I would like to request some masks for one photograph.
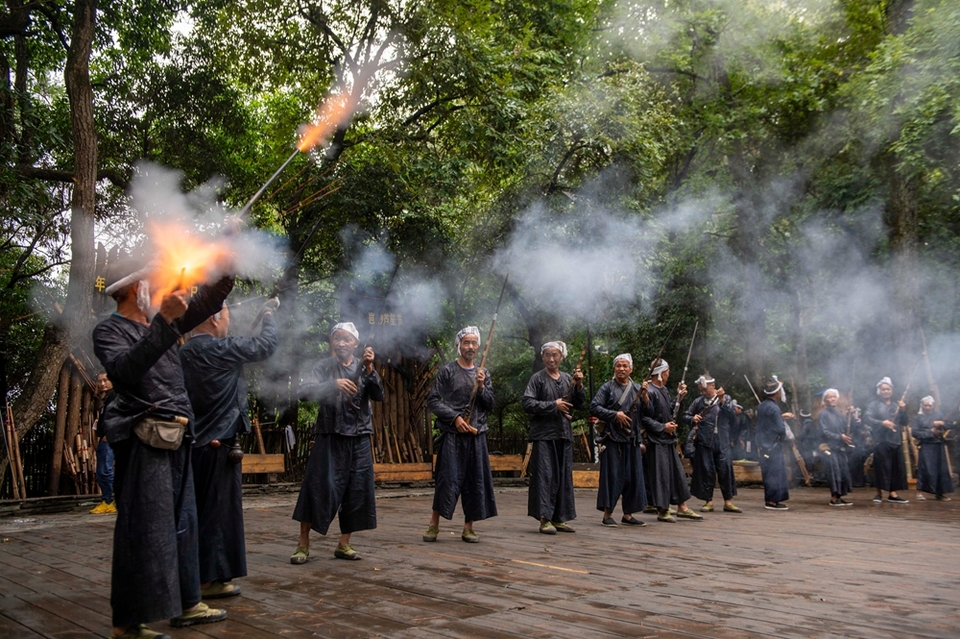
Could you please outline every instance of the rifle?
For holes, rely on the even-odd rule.
[[[908,382],[902,395],[898,402],[896,411],[891,419],[900,436],[901,441],[902,453],[904,460],[905,473],[908,479],[914,474],[913,469],[910,446],[909,425],[902,429],[897,423],[897,419],[901,410],[900,404],[905,402],[908,393],[912,384],[913,379],[917,370],[922,362],[921,360],[916,366],[909,377]]]
[[[693,349],[695,343],[695,339],[699,324],[697,319],[688,351],[687,357],[685,363],[680,382],[678,386],[678,394],[672,417],[673,422],[677,420],[681,406],[681,396],[679,390],[681,386],[685,386],[685,376],[687,372]]]
[[[509,272],[505,277],[501,290],[488,334],[487,340],[477,373],[485,367],[499,313],[504,294],[509,278]],[[475,406],[477,394],[481,386],[481,382],[475,382],[470,398],[466,414],[465,421],[472,434],[476,435],[479,431],[470,424]]]
[[[846,432],[847,437],[851,437],[851,428],[854,411],[849,409],[854,407],[853,397],[856,375],[856,369],[857,361],[855,357],[852,369],[850,391],[849,398],[850,396],[850,404],[848,408]],[[844,450],[856,448],[856,447],[852,444],[842,446]]]
[[[811,486],[811,476],[806,466],[802,456],[796,445],[796,438],[791,440],[791,445],[794,456],[801,470],[806,486]],[[802,426],[795,384],[793,376],[790,377],[791,389],[791,402],[794,413],[794,420],[797,426],[798,432]]]

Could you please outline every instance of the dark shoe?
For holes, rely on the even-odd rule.
[[[840,498],[840,505],[846,507],[852,507],[853,503]]]
[[[217,622],[224,620],[227,616],[226,610],[210,608],[207,604],[200,601],[192,610],[170,620],[171,627],[180,628],[195,625]]]
[[[951,501],[951,498],[944,495],[938,495],[934,498],[939,501]]]
[[[554,535],[557,533],[557,530],[551,522],[547,521],[541,523],[539,527],[539,532],[543,534]]]
[[[361,557],[358,551],[348,544],[344,545],[340,543],[337,547],[334,553],[335,558],[347,560],[360,560]]]
[[[240,595],[241,591],[240,587],[229,583],[216,581],[206,588],[201,588],[201,594],[203,599],[212,599],[227,598]]]
[[[744,512],[739,507],[733,504],[728,505],[724,505],[723,512],[740,513]]]
[[[439,526],[430,525],[424,534],[423,533],[422,540],[425,542],[436,542],[439,534]]]
[[[909,502],[909,501],[901,497],[897,496],[898,497],[889,497],[888,496],[887,501],[891,503],[906,504],[910,503]]]
[[[878,494],[872,498],[873,503],[880,504],[883,500],[882,495]]]
[[[130,627],[121,635],[110,635],[111,639],[171,639],[169,635],[154,631],[150,629],[144,624],[138,624],[140,625]]]
[[[780,503],[765,503],[765,508],[770,510],[781,511],[787,511],[788,507],[784,504]]]
[[[831,499],[829,502],[829,505],[835,507],[841,507],[845,505],[839,498],[835,499]]]
[[[623,517],[620,522],[625,525],[639,527],[645,527],[646,523],[633,517],[629,518]]]
[[[294,554],[290,558],[290,563],[295,565],[302,564],[306,563],[308,559],[309,553],[308,547],[298,546]]]
[[[469,543],[478,543],[479,539],[478,535],[472,530],[468,530],[464,529],[461,536],[462,541]]]
[[[602,520],[601,525],[607,527],[617,527],[618,525],[615,520],[611,517],[607,517]]]
[[[574,533],[576,532],[574,528],[568,524],[564,522],[551,522],[553,526],[558,532],[569,533]]]
[[[714,507],[712,503],[713,502],[706,502],[700,509],[701,512],[714,512]]]
[[[678,518],[682,518],[691,520],[696,521],[703,521],[704,519],[702,516],[695,512],[691,509],[688,508],[684,510],[678,510],[675,516]]]

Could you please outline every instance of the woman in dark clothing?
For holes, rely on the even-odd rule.
[[[921,411],[914,419],[912,434],[919,444],[917,483],[917,500],[924,500],[923,492],[933,493],[938,500],[950,500],[944,494],[954,492],[947,461],[947,451],[944,435],[949,425],[940,412],[936,410],[935,399],[929,395],[921,401]]]

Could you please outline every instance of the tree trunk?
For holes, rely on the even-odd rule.
[[[62,365],[60,371],[58,389],[55,426],[53,440],[51,464],[48,486],[48,495],[54,496],[59,494],[59,490],[63,457],[64,440],[66,429],[70,382],[70,366]]]

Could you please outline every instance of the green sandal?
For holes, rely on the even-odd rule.
[[[309,548],[304,546],[298,546],[294,554],[290,558],[290,563],[295,565],[302,564],[306,563],[308,559],[309,553]]]
[[[360,553],[348,544],[346,545],[338,545],[334,554],[335,558],[349,560],[360,560],[361,558]]]

